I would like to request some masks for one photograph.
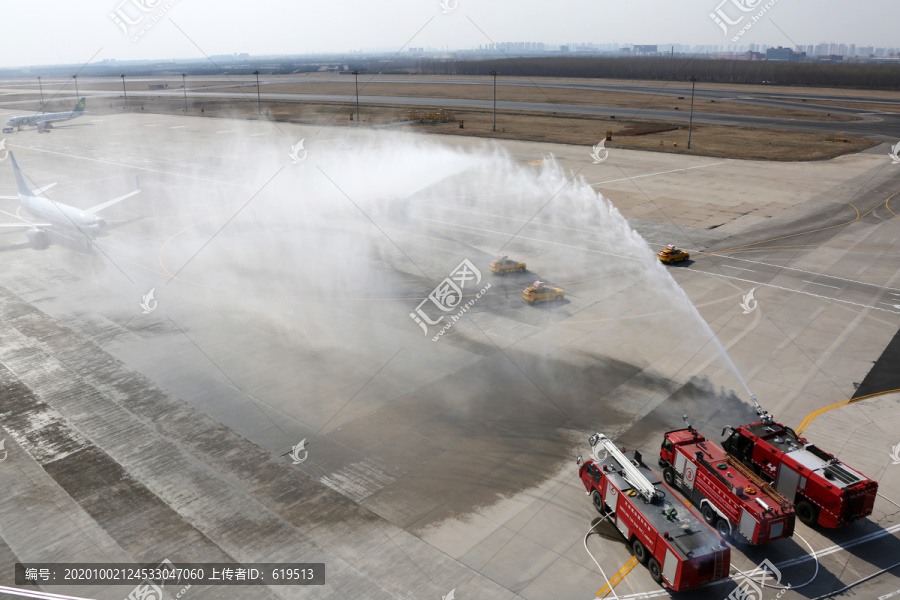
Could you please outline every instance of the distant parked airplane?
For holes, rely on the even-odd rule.
[[[72,111],[66,112],[51,113],[14,117],[8,120],[6,126],[16,127],[18,131],[25,127],[31,126],[37,127],[39,132],[49,131],[52,127],[52,123],[70,120],[81,116],[84,114],[86,103],[86,98],[82,97]]]

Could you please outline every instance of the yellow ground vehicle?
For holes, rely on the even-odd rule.
[[[489,269],[492,273],[499,274],[504,274],[510,272],[523,272],[527,269],[525,263],[523,263],[509,259],[508,255],[501,255],[489,263]]]
[[[556,300],[561,302],[565,297],[565,293],[563,289],[546,285],[543,281],[535,281],[533,285],[525,289],[522,295],[523,299],[532,304],[536,302],[544,302]]]
[[[690,258],[690,254],[684,250],[678,249],[673,245],[667,245],[667,247],[658,253],[659,260],[668,264],[684,261]]]

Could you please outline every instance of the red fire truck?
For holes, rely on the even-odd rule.
[[[750,396],[756,405],[760,421],[738,427],[726,427],[722,434],[730,433],[723,445],[724,449],[774,486],[778,492],[795,503],[797,517],[805,524],[811,526],[817,523],[826,528],[835,528],[872,514],[878,484],[807,441],[789,427],[776,422],[759,404],[754,396]]]
[[[730,577],[730,547],[678,500],[671,489],[664,485],[643,463],[639,452],[624,454],[605,435],[597,433],[589,438],[592,459],[585,461],[579,455],[578,460],[580,477],[597,510],[608,517],[624,536],[638,562],[647,566],[654,580],[677,592]],[[605,457],[601,459],[597,454],[598,449],[605,450]]]
[[[716,529],[721,537],[738,541],[745,539],[754,545],[793,535],[795,518],[793,504],[735,459],[727,455],[721,447],[698,433],[685,418],[688,428],[666,433],[661,447],[659,464],[663,471],[663,480],[669,485],[677,488],[698,507],[705,521]]]

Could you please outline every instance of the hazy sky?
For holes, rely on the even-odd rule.
[[[729,0],[637,0],[443,0],[452,10],[444,14],[439,0],[282,0],[87,0],[79,2],[56,0],[33,2],[0,0],[4,25],[2,66],[30,65],[86,62],[99,51],[94,61],[105,59],[189,58],[237,52],[256,54],[329,52],[349,52],[372,48],[433,47],[467,48],[493,42],[538,41],[554,44],[570,42],[657,44],[727,44],[808,45],[827,41],[879,46],[899,46],[900,0]],[[734,43],[730,40],[760,10],[767,12]],[[721,28],[710,16],[718,7],[720,16],[739,23]],[[131,41],[141,29],[152,23],[136,41]],[[114,13],[123,24],[121,29],[112,17]]]

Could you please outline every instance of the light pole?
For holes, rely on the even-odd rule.
[[[184,104],[184,112],[187,113],[186,89],[186,74],[182,73],[183,82]]]
[[[262,115],[261,114],[261,101],[259,83],[259,71],[258,70],[253,72],[256,76],[257,87],[258,99],[258,114]]]
[[[126,76],[127,75],[123,74],[119,76],[122,78],[123,88],[123,93],[125,101],[125,109],[127,110],[128,106],[127,105],[127,92],[125,84],[125,78]]]
[[[695,84],[697,80],[696,76],[691,75],[689,78],[692,84],[692,88],[691,109],[689,123],[689,137],[687,146],[687,150],[691,148],[692,124],[693,111],[694,99],[694,94]]]
[[[497,71],[491,71],[490,74],[494,78],[493,81],[493,132],[496,132],[496,80],[498,73]]]
[[[79,98],[80,94],[78,90],[77,77],[77,75],[73,75],[72,78],[74,79],[76,88],[76,100]]]
[[[356,118],[358,123],[360,119],[359,103],[358,80],[359,71],[355,69],[352,73],[355,77],[356,97],[357,116]]]
[[[39,76],[37,77],[39,84],[41,99],[41,106],[43,110],[44,101],[43,97],[42,88],[41,77]]]

